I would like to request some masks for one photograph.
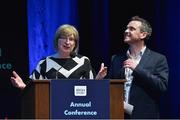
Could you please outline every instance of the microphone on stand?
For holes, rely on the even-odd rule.
[[[58,74],[59,70],[64,66],[61,66],[56,72],[56,79],[58,79]]]
[[[58,79],[58,73],[61,68],[62,70],[62,67],[66,65],[68,62],[66,61],[63,66],[62,64],[61,66],[56,72],[56,77],[54,78]],[[70,54],[70,57],[73,58],[76,56],[76,52],[72,51]]]
[[[73,58],[76,56],[76,52],[73,51],[70,53],[70,57]]]

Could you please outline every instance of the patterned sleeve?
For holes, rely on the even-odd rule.
[[[84,66],[85,64],[85,71],[86,71],[84,75],[84,78],[87,79],[94,79],[95,77],[95,73],[90,62],[89,58],[85,57]]]
[[[40,60],[36,67],[36,70],[35,68],[29,78],[33,80],[40,79],[45,79],[44,75],[43,74],[43,69],[42,71],[43,67],[42,67],[44,63],[45,65],[46,59],[43,59],[41,60]]]

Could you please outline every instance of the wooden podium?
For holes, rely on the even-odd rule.
[[[23,119],[29,118],[34,119],[50,119],[50,80],[36,80],[31,83],[32,84],[27,85],[27,86],[23,92],[22,98],[21,115]],[[119,79],[112,79],[114,80],[110,80],[110,118],[113,119],[122,119],[124,118],[123,99],[123,88],[125,80]]]

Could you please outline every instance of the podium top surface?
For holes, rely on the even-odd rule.
[[[48,83],[52,80],[56,80],[54,79],[42,79],[44,80],[40,79],[36,79],[36,80],[31,81],[37,83],[43,83],[41,82],[45,83]],[[124,79],[109,79],[110,81],[110,83],[115,83],[113,84],[117,83],[115,84],[119,83],[123,83],[127,81]],[[94,80],[92,79],[80,79],[83,80]],[[69,81],[67,79],[58,79],[61,80],[66,80]],[[69,79],[72,80],[74,79]],[[107,78],[106,80],[108,80]],[[99,81],[99,80],[98,79],[98,81]]]

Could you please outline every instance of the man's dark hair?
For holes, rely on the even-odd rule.
[[[138,16],[135,16],[131,18],[131,21],[138,21],[142,23],[140,30],[143,32],[147,32],[148,33],[146,39],[149,39],[150,35],[151,37],[152,32],[152,28],[149,22],[146,20]]]

